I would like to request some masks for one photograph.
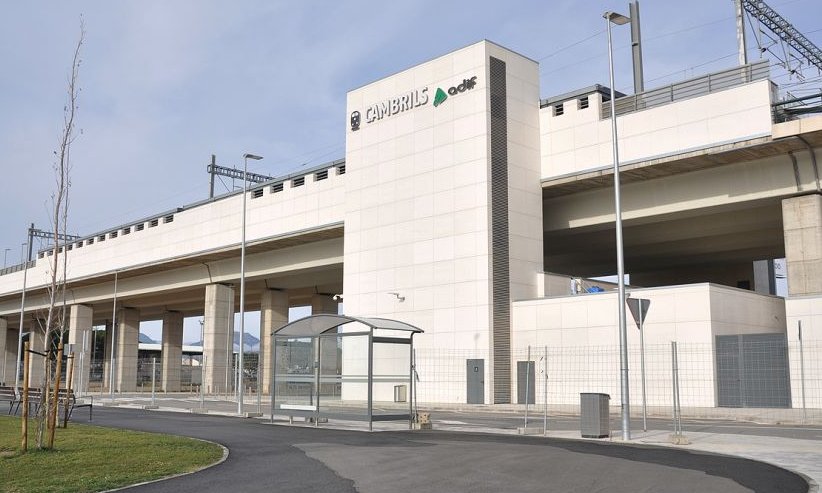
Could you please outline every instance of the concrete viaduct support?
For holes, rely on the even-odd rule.
[[[321,294],[314,294],[311,298],[311,304],[312,314],[338,314],[338,302],[332,299],[331,295]]]
[[[262,393],[266,394],[270,392],[271,378],[270,379],[272,350],[272,339],[271,332],[285,325],[288,321],[289,303],[289,297],[287,291],[269,290],[265,290],[261,296],[260,329],[260,354],[261,362],[260,369],[262,381]]]
[[[68,341],[71,346],[71,351],[74,355],[74,359],[73,388],[80,392],[86,392],[88,388],[89,374],[91,354],[91,343],[93,319],[93,310],[90,306],[82,305],[73,305],[70,307],[69,320],[69,336]]]
[[[822,294],[822,196],[814,194],[784,199],[782,203],[784,239],[785,243],[785,252],[788,274],[788,289],[790,297]]]
[[[114,332],[112,322],[107,320],[105,324],[104,348],[103,349],[104,356],[103,371],[103,387],[111,391],[111,367],[112,349],[114,341]]]
[[[33,387],[38,387],[42,386],[43,380],[45,373],[45,357],[31,353],[29,363],[29,385]],[[45,353],[46,349],[45,338],[45,333],[39,320],[35,319],[29,322],[29,349],[41,353]]]
[[[137,387],[137,376],[139,333],[139,310],[132,308],[124,308],[118,311],[115,358],[116,374],[116,383],[115,388],[120,392],[135,392]]]
[[[8,321],[4,318],[0,317],[0,366],[0,382],[4,385],[12,385],[15,375],[14,364],[16,360],[17,338],[16,331],[8,330]]]
[[[162,327],[162,389],[166,392],[176,392],[180,391],[181,378],[183,331],[183,313],[170,311],[163,314]]]
[[[233,386],[233,370],[231,362],[233,351],[234,292],[232,287],[221,284],[211,284],[206,286],[205,292],[203,353],[205,360],[203,370],[203,382],[206,392],[217,393],[230,390]]]

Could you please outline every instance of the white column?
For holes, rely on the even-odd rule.
[[[38,388],[42,386],[43,382],[45,367],[45,357],[35,354],[30,354],[29,367],[29,386]],[[45,334],[39,320],[32,320],[29,325],[29,349],[41,353],[45,353],[46,349],[45,340]]]
[[[162,389],[166,392],[180,392],[182,358],[183,328],[183,314],[180,312],[170,312],[164,313],[162,324]]]
[[[260,357],[262,362],[261,367],[262,389],[262,393],[269,393],[271,381],[270,377],[272,349],[272,339],[271,332],[285,325],[288,321],[289,303],[289,297],[287,291],[265,290],[261,296],[260,327]]]
[[[91,306],[81,305],[72,305],[70,308],[69,321],[69,343],[71,346],[71,351],[74,355],[73,388],[81,392],[87,391],[88,387],[88,383],[91,353],[91,335],[93,312]]]
[[[822,196],[814,194],[790,198],[782,200],[783,224],[783,229],[788,277],[787,275],[789,296],[817,295],[822,293]]]
[[[135,392],[137,387],[137,372],[139,336],[139,310],[131,307],[118,310],[115,360],[116,388],[119,392]]]
[[[103,389],[108,390],[110,389],[111,364],[112,351],[114,336],[114,331],[112,321],[106,321],[105,326],[105,330],[103,344],[103,382],[102,380]]]
[[[0,384],[8,386],[10,381],[14,380],[14,366],[12,366],[12,370],[10,374],[7,369],[9,358],[9,339],[6,334],[9,332],[9,322],[4,318],[0,316]],[[11,355],[12,359],[17,357],[16,351]]]
[[[232,354],[234,309],[234,291],[232,287],[220,284],[206,285],[204,314],[203,339],[203,354],[205,358],[205,366],[203,370],[203,382],[206,392],[213,393],[225,392],[233,388],[233,369],[230,363]]]
[[[338,314],[338,302],[332,299],[332,295],[320,294],[313,294],[311,300],[312,314]]]

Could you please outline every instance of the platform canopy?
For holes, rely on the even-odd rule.
[[[407,332],[409,337],[417,332],[422,334],[423,330],[403,322],[391,319],[358,317],[330,314],[318,314],[305,317],[285,325],[273,332],[274,336],[301,337],[315,337],[325,333],[334,332],[338,327],[350,323],[360,323],[370,328],[370,330],[385,330]]]

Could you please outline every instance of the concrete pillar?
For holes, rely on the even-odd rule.
[[[118,310],[117,321],[115,360],[115,387],[118,392],[134,392],[137,388],[137,375],[139,332],[139,310],[132,308],[123,308]]]
[[[234,288],[220,284],[206,285],[204,313],[203,339],[203,353],[205,360],[203,371],[203,382],[206,392],[213,393],[225,392],[233,388],[234,375],[231,360],[233,352]]]
[[[776,282],[774,260],[770,259],[771,260],[759,260],[753,262],[754,291],[758,293],[774,295],[776,294]]]
[[[338,314],[338,302],[332,299],[332,295],[320,294],[313,294],[311,300],[312,314]]]
[[[272,350],[272,339],[271,332],[285,325],[288,321],[289,303],[288,293],[286,291],[264,290],[261,296],[260,325],[260,353],[261,363],[262,393],[266,394],[270,392],[271,378],[270,378]]]
[[[90,366],[93,309],[89,306],[76,304],[70,306],[69,323],[69,336],[68,341],[71,346],[71,351],[74,355],[73,388],[79,393],[87,392]]]
[[[784,199],[782,203],[783,225],[789,296],[797,296],[822,294],[822,196],[815,194]]]
[[[45,357],[35,354],[30,354],[29,367],[29,386],[38,388],[42,386],[45,373]],[[29,349],[41,353],[45,353],[46,349],[45,338],[45,333],[39,320],[32,320],[29,325]]]
[[[166,392],[180,392],[182,357],[183,331],[183,314],[180,312],[170,312],[163,314],[162,327],[162,389]]]
[[[102,388],[110,391],[111,363],[112,350],[114,339],[114,332],[111,320],[107,320],[105,323],[104,343],[103,352],[103,379]]]
[[[11,340],[7,335],[8,331],[8,321],[4,318],[0,317],[0,384],[5,385],[9,385],[14,379],[14,368],[12,364],[10,374],[8,370],[8,364],[9,359],[16,360],[16,351],[12,353],[10,352]]]
[[[320,345],[315,354],[315,358],[319,358],[320,364],[320,371],[322,376],[332,376],[339,373],[341,369],[341,362],[338,354],[337,345],[337,340],[328,338],[322,338],[319,342]],[[329,295],[314,294],[311,299],[312,314],[338,314],[339,303]],[[321,393],[329,393],[334,391],[335,384],[325,384],[321,386]]]

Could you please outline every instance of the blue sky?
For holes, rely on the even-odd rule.
[[[80,77],[79,136],[74,146],[69,231],[83,235],[208,197],[208,177],[205,168],[213,152],[222,166],[239,165],[245,151],[265,156],[251,170],[276,176],[344,156],[345,94],[349,90],[484,38],[489,39],[540,62],[542,98],[607,80],[607,55],[602,12],[610,9],[627,13],[627,1],[393,1],[172,1],[53,1],[4,3],[0,34],[0,161],[3,173],[0,201],[0,246],[8,264],[18,263],[28,223],[48,229],[48,208],[53,187],[53,152],[58,141],[68,71],[82,13],[87,31]],[[641,1],[646,88],[729,67],[736,63],[736,39],[732,0],[696,0],[686,3],[663,0]],[[822,46],[822,3],[817,0],[768,0],[771,5],[816,43]],[[632,91],[628,26],[614,29],[617,90]]]

